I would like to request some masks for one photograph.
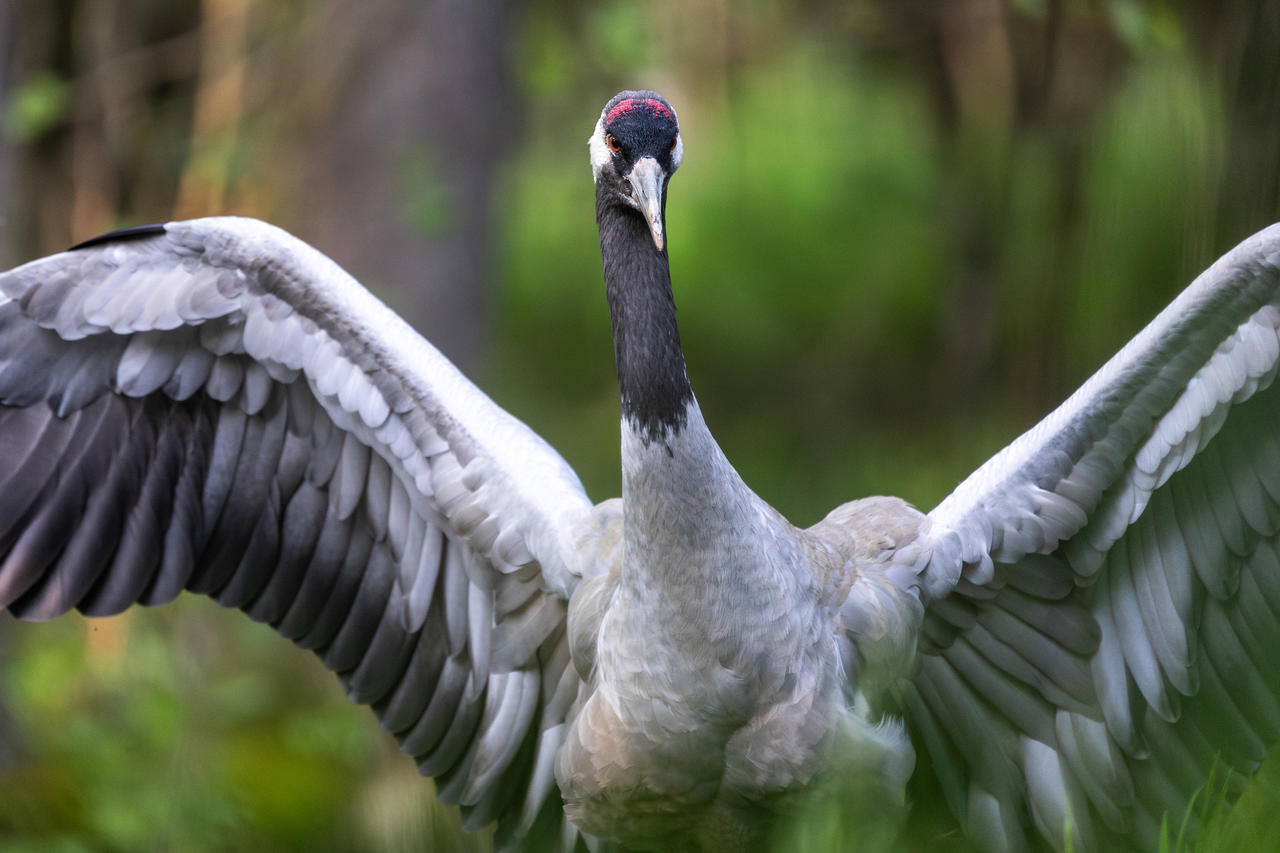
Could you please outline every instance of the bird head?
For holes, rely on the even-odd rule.
[[[593,176],[597,186],[614,194],[621,203],[634,209],[645,218],[656,247],[661,252],[665,244],[663,213],[667,181],[680,164],[683,148],[675,111],[661,95],[649,90],[629,91],[616,94],[604,107],[589,142]]]

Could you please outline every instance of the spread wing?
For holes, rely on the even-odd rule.
[[[1280,732],[1280,391],[1274,384],[1280,349],[1280,225],[1251,237],[1211,267],[1061,407],[970,476],[924,521],[924,554],[911,581],[925,605],[920,668],[901,696],[916,739],[928,749],[950,804],[973,838],[990,840],[996,849],[1027,847],[1030,825],[1057,848],[1109,849],[1122,834],[1154,850],[1166,815],[1175,836],[1193,797],[1213,775],[1237,782],[1257,767]]]
[[[517,834],[530,825],[554,786],[552,762],[578,683],[565,638],[566,601],[590,565],[577,558],[573,537],[591,508],[576,476],[549,446],[483,395],[425,340],[325,256],[279,229],[251,220],[218,217],[122,231],[0,275],[0,603],[24,619],[48,619],[75,607],[91,616],[116,613],[135,603],[162,604],[186,588],[240,609],[319,655],[342,679],[352,700],[369,704],[425,775],[437,777],[442,799],[462,804],[469,828],[498,819]]]

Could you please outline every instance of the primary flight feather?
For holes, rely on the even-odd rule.
[[[462,811],[469,829],[497,821],[501,839],[515,844],[549,810],[589,836],[640,848],[748,849],[768,840],[772,814],[808,795],[838,796],[853,776],[887,804],[899,802],[917,751],[926,751],[951,809],[974,842],[991,849],[1157,847],[1165,815],[1179,821],[1216,764],[1247,777],[1280,733],[1280,409],[1280,226],[1258,233],[1219,260],[1062,406],[979,469],[928,515],[890,497],[845,503],[809,530],[796,529],[748,488],[709,434],[685,371],[667,261],[666,188],[684,153],[674,108],[656,92],[624,91],[606,103],[589,143],[621,401],[623,497],[594,505],[556,452],[472,385],[437,351],[325,256],[281,230],[249,219],[214,218],[129,229],[0,274],[0,604],[23,619],[48,619],[74,608],[95,616],[170,600],[184,589],[207,594],[314,650]]]

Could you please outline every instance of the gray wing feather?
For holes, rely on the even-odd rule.
[[[1150,848],[1157,846],[1162,817],[1181,823],[1191,797],[1213,773],[1228,771],[1236,789],[1280,738],[1280,671],[1273,654],[1280,637],[1280,393],[1273,383],[1280,360],[1280,225],[1243,242],[1209,269],[1066,403],[973,474],[926,518],[914,575],[903,581],[927,606],[922,632],[923,666],[900,692],[901,705],[932,755],[950,802],[975,836],[999,830],[997,845],[1020,847],[1026,840],[1008,814],[1024,814],[1050,844],[1103,850],[1131,831]],[[1000,732],[999,763],[979,749],[991,731]]]
[[[0,603],[25,619],[47,619],[74,607],[90,614],[116,613],[135,603],[159,604],[188,588],[271,624],[339,673],[353,701],[369,703],[425,773],[440,777],[441,795],[468,808],[470,824],[498,821],[526,830],[555,785],[549,758],[579,682],[564,650],[565,602],[591,567],[572,546],[591,509],[579,483],[560,456],[471,385],[443,357],[328,259],[278,229],[250,220],[223,218],[170,224],[152,236],[98,244],[36,261],[0,275],[0,492]]]

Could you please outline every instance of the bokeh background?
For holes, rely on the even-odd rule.
[[[597,500],[619,493],[616,396],[585,142],[604,102],[621,87],[656,87],[677,107],[687,152],[667,206],[672,268],[692,379],[712,428],[749,483],[801,526],[853,496],[891,492],[928,509],[968,472],[1057,403],[1220,252],[1280,216],[1280,5],[1264,0],[655,0],[0,0],[0,267],[55,250],[115,226],[225,212],[265,217],[321,247],[407,316],[501,404],[532,425],[571,461]],[[266,629],[201,600],[92,622],[73,617],[30,627],[0,615],[0,850],[486,849],[485,836],[465,838],[366,710],[348,705],[334,677]],[[1276,787],[1246,793],[1251,820],[1222,823],[1211,838],[1223,849],[1275,849]],[[961,846],[941,823],[935,843]]]

